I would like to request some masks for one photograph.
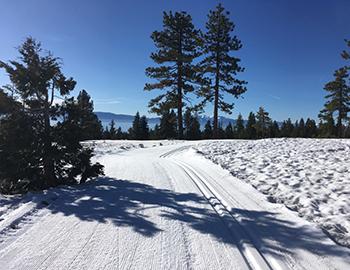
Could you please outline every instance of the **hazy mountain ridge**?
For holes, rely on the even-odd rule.
[[[124,130],[126,130],[132,126],[132,122],[134,118],[134,115],[122,114],[116,114],[108,112],[95,112],[104,127],[109,125],[112,120],[114,120],[118,128],[119,126]],[[225,127],[230,123],[234,125],[236,122],[236,120],[222,116],[219,116],[219,121],[223,127]],[[154,128],[154,126],[160,122],[160,117],[150,117],[152,118],[147,118],[150,128]],[[208,116],[200,116],[198,117],[201,127],[202,129],[208,120],[213,120],[213,118]],[[243,121],[246,122],[246,120]]]

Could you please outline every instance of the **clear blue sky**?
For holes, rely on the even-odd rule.
[[[44,48],[48,49],[64,60],[64,71],[67,76],[73,76],[78,82],[75,93],[84,88],[93,96],[96,110],[118,113],[134,114],[136,110],[148,115],[147,101],[158,93],[143,92],[144,83],[148,81],[144,72],[145,68],[152,64],[149,57],[154,48],[150,35],[152,31],[162,29],[162,11],[186,11],[190,13],[197,27],[204,28],[207,14],[220,1],[208,0],[62,0],[51,1],[44,0],[1,0],[0,60],[10,60],[18,55],[15,49],[29,34],[42,42]],[[246,117],[249,111],[256,111],[262,104],[275,120],[282,120],[290,117],[294,120],[301,117],[316,117],[323,104],[323,85],[332,78],[333,71],[344,64],[339,54],[345,47],[344,38],[350,38],[350,0],[226,0],[221,2],[231,13],[231,17],[236,25],[236,33],[242,41],[244,47],[238,54],[246,71],[241,77],[248,81],[248,92],[244,95],[244,99],[235,101],[234,118],[240,112]],[[0,70],[0,86],[8,82],[4,72]],[[211,107],[207,107],[206,115],[212,115]]]

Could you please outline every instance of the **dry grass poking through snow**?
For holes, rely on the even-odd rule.
[[[257,189],[267,195],[268,200],[284,204],[289,208],[296,211],[303,217],[320,225],[337,243],[350,247],[350,140],[330,139],[264,139],[266,140],[246,141],[239,140],[231,141],[211,141],[200,143],[197,147],[205,156],[229,171],[238,178],[251,184]]]

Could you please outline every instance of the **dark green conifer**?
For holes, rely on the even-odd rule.
[[[213,137],[212,131],[212,127],[211,122],[212,121],[208,120],[205,125],[204,128],[203,132],[202,133],[202,138],[205,139],[209,139]]]
[[[272,122],[271,118],[269,117],[269,113],[265,111],[263,107],[260,107],[256,115],[256,122],[255,126],[257,133],[257,137],[260,138],[267,138],[271,135],[269,133]]]
[[[158,134],[160,139],[175,139],[177,136],[177,127],[176,116],[175,112],[171,110],[172,111],[163,111],[160,121],[159,130]]]
[[[194,28],[191,16],[185,12],[164,12],[163,21],[163,30],[153,32],[151,36],[157,48],[156,52],[151,54],[151,59],[160,66],[154,67],[148,67],[145,74],[158,82],[152,83],[147,83],[144,88],[145,90],[162,89],[164,93],[151,100],[149,104],[151,111],[161,115],[164,111],[168,111],[172,109],[177,109],[177,118],[178,138],[182,138],[183,134],[183,109],[185,106],[184,100],[187,95],[195,90],[195,86],[201,82],[201,77],[196,66],[192,61],[200,55],[200,47],[202,43],[200,36],[200,31]]]
[[[230,123],[226,126],[225,131],[225,138],[230,139],[232,139],[236,138],[236,133],[235,135],[234,129],[231,123]]]
[[[257,137],[256,125],[256,121],[255,114],[253,112],[249,112],[251,113],[249,114],[245,130],[245,138],[248,139],[256,139]]]
[[[281,136],[284,137],[293,137],[294,131],[294,126],[290,118],[289,118],[285,121],[283,121],[281,128]]]
[[[184,124],[185,128],[184,131],[185,139],[190,140],[199,140],[201,137],[200,124],[197,116],[192,114],[191,110],[188,107],[187,109],[184,116]]]
[[[330,118],[333,114],[337,114],[337,125],[336,123],[337,135],[339,137],[343,137],[344,125],[345,120],[349,120],[348,119],[347,115],[350,110],[350,88],[347,82],[349,76],[347,68],[344,67],[337,70],[334,74],[335,79],[332,81],[326,84],[324,88],[328,93],[326,96],[327,101],[324,106],[324,109],[320,112],[319,117],[328,123],[330,123]]]
[[[203,71],[211,82],[209,87],[203,87],[199,94],[205,99],[204,100],[214,103],[213,136],[218,138],[218,114],[219,110],[227,113],[231,113],[233,109],[233,103],[227,103],[224,99],[226,93],[232,95],[237,98],[247,90],[245,86],[246,82],[237,78],[237,73],[245,71],[239,64],[240,60],[237,56],[232,56],[232,52],[238,51],[242,46],[241,42],[236,36],[232,36],[235,26],[229,17],[229,14],[220,3],[215,10],[210,11],[206,25],[207,30],[204,39],[204,51],[206,55],[205,59],[200,63]]]
[[[92,150],[83,148],[81,144],[80,123],[77,122],[77,113],[74,98],[67,99],[68,94],[74,89],[76,82],[71,78],[66,78],[61,71],[61,60],[50,53],[42,50],[41,45],[32,38],[28,38],[18,49],[20,56],[18,61],[11,61],[7,63],[0,61],[0,68],[4,68],[12,83],[11,89],[21,105],[18,109],[14,110],[1,120],[0,146],[8,145],[7,151],[0,151],[0,160],[8,166],[0,168],[1,181],[6,181],[11,179],[7,170],[16,165],[11,163],[21,159],[27,161],[27,165],[19,162],[22,167],[20,171],[28,173],[26,177],[29,181],[30,188],[46,188],[69,182],[84,182],[87,178],[102,174],[102,166],[98,164],[93,164],[89,161],[92,156]],[[61,105],[54,105],[54,100],[58,96],[66,101]],[[12,144],[9,135],[19,138],[17,145]],[[12,183],[25,179],[12,174]],[[57,120],[56,125],[52,125],[52,120]],[[19,130],[16,126],[24,128]]]
[[[235,138],[239,139],[243,139],[244,137],[245,129],[243,117],[241,114],[239,114],[236,120],[235,126],[234,130]]]

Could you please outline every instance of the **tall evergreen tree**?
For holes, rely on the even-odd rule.
[[[235,135],[236,138],[240,139],[244,138],[244,134],[245,130],[244,122],[243,118],[241,114],[239,114],[236,120],[234,131]]]
[[[333,138],[339,135],[337,131],[337,127],[335,124],[335,122],[332,114],[330,113],[326,114],[324,114],[323,113],[322,118],[319,124],[319,137],[329,138],[329,137]]]
[[[8,94],[5,90],[5,89],[0,88],[0,115],[6,114],[11,112],[21,107],[21,104],[15,100],[12,96],[8,95]]]
[[[155,140],[157,140],[161,138],[159,134],[159,126],[160,125],[156,124],[153,129],[150,130],[150,136],[149,134],[150,139]]]
[[[149,135],[150,135],[148,123],[146,116],[143,115],[140,119],[140,138],[141,140],[145,140],[149,139]]]
[[[117,139],[117,131],[115,125],[115,121],[112,119],[109,126],[110,126],[108,132],[108,139],[115,140],[113,139]]]
[[[349,78],[348,72],[346,66],[337,70],[334,74],[335,79],[332,81],[326,84],[324,88],[328,93],[326,96],[327,101],[326,102],[323,109],[320,113],[320,118],[326,121],[328,121],[331,114],[337,113],[337,125],[336,123],[337,133],[338,137],[343,137],[344,121],[348,119],[347,115],[350,110],[350,88],[347,84],[348,76]]]
[[[265,138],[269,137],[270,125],[271,127],[272,121],[270,117],[269,118],[269,113],[265,111],[263,107],[260,107],[256,115],[256,121],[257,119],[255,126],[257,133],[258,138]]]
[[[209,139],[213,137],[212,131],[212,127],[211,122],[212,121],[208,120],[205,125],[204,128],[203,132],[202,133],[202,138],[205,139]]]
[[[101,122],[98,118],[94,111],[94,106],[90,96],[86,90],[81,90],[78,95],[76,104],[78,109],[76,117],[81,130],[81,140],[101,139],[102,135],[103,129]]]
[[[43,180],[37,176],[41,174],[40,166],[41,168],[41,150],[40,152],[41,144],[34,127],[40,124],[39,120],[33,115],[28,115],[22,110],[18,110],[16,111],[11,111],[11,113],[1,119],[0,124],[0,193],[17,193],[26,191],[33,183],[37,186],[42,186],[41,180]]]
[[[226,134],[221,122],[219,122],[217,136],[212,138],[219,139],[224,139],[226,138]]]
[[[161,116],[159,128],[158,132],[159,136],[159,139],[173,139],[177,137],[177,127],[176,116],[175,112],[171,110],[172,111],[163,111],[162,115]]]
[[[294,126],[290,118],[288,118],[285,122],[284,120],[281,127],[281,131],[280,132],[282,137],[292,137],[294,133]]]
[[[185,138],[188,140],[197,140],[201,138],[200,124],[196,115],[192,115],[191,111],[188,107],[187,109],[184,116],[185,134]]]
[[[97,116],[94,112],[93,102],[88,94],[85,90],[79,91],[79,94],[76,101],[72,98],[63,102],[63,106],[65,106],[67,111],[69,111],[69,114],[65,114],[64,117],[68,115],[72,118],[70,120],[75,122],[75,124],[80,128],[79,137],[80,141],[84,140],[99,139],[102,137],[103,129],[102,125]],[[60,104],[55,107],[61,106]]]
[[[308,138],[313,138],[317,136],[317,126],[315,121],[309,118],[308,117],[305,123],[305,137]]]
[[[132,126],[129,130],[130,138],[136,140],[140,140],[142,139],[142,135],[140,119],[141,119],[139,112],[137,112],[133,119]]]
[[[241,41],[235,36],[231,36],[235,28],[234,22],[230,21],[229,14],[220,3],[215,10],[210,11],[206,25],[207,32],[206,32],[204,40],[204,51],[207,56],[205,58],[201,63],[202,68],[204,73],[208,75],[211,82],[209,87],[202,88],[200,95],[204,97],[205,101],[213,102],[214,107],[213,133],[216,138],[218,134],[218,114],[219,110],[227,113],[231,113],[233,109],[233,104],[225,102],[224,97],[225,93],[232,95],[237,98],[247,90],[245,86],[246,82],[237,78],[236,74],[245,70],[239,66],[240,59],[232,55],[232,52],[238,51],[242,46]]]
[[[298,130],[297,134],[298,132],[298,137],[304,138],[306,136],[305,131],[305,122],[303,118],[301,118],[299,122]]]
[[[270,127],[270,129],[269,133],[271,138],[276,138],[280,136],[280,129],[278,124],[277,121],[273,121]]]
[[[256,118],[254,113],[253,112],[249,112],[251,113],[249,114],[245,130],[245,138],[248,139],[255,139],[257,138],[256,123]]]
[[[200,31],[194,28],[191,16],[185,12],[175,12],[175,15],[171,12],[164,12],[163,19],[163,30],[153,32],[151,36],[158,50],[151,54],[151,59],[160,66],[154,67],[148,67],[145,74],[152,79],[157,79],[156,83],[146,83],[144,90],[162,89],[167,91],[165,93],[158,96],[149,102],[149,106],[152,112],[159,114],[165,111],[175,108],[177,109],[177,117],[178,137],[182,139],[183,133],[183,108],[185,105],[184,100],[187,94],[194,91],[196,84],[201,83],[201,77],[196,66],[192,61],[200,55],[200,47],[202,42],[200,36]]]
[[[73,119],[71,107],[54,105],[54,97],[58,95],[65,98],[74,89],[76,82],[71,78],[66,78],[61,71],[61,61],[50,53],[43,53],[41,45],[32,38],[28,38],[18,49],[20,56],[19,61],[11,61],[7,63],[0,61],[0,68],[4,68],[8,75],[13,86],[13,90],[19,98],[22,105],[20,110],[9,115],[9,126],[17,121],[24,119],[31,124],[25,131],[33,136],[32,140],[37,143],[33,147],[32,155],[28,160],[27,166],[35,168],[35,175],[31,175],[37,187],[49,187],[70,181],[79,181],[77,178],[80,174],[80,183],[84,181],[89,177],[102,173],[102,167],[98,164],[91,164],[90,159],[92,155],[92,149],[85,149],[80,145],[77,131],[79,126]],[[18,149],[13,148],[8,153],[0,152],[0,158],[11,164],[11,159],[18,153],[28,153],[25,147],[21,149],[18,142]],[[5,129],[4,136],[0,136],[0,145],[7,145],[9,137],[5,135],[11,132],[24,132],[17,129],[11,131]],[[56,126],[51,126],[51,119],[60,119]],[[39,164],[31,161],[33,160],[39,161]],[[72,103],[74,99],[66,101]],[[18,118],[16,114],[24,116]]]
[[[50,111],[53,105],[54,99],[56,92],[63,96],[67,95],[70,91],[74,89],[76,82],[71,78],[66,78],[61,71],[59,59],[55,57],[50,53],[42,56],[42,51],[41,44],[37,42],[32,38],[28,38],[19,48],[20,58],[20,62],[14,61],[10,61],[10,63],[0,62],[0,67],[5,69],[9,76],[18,93],[24,102],[26,106],[31,112],[36,113],[40,116],[43,128],[39,135],[43,140],[43,164],[44,176],[47,186],[53,186],[57,185],[57,178],[55,174],[52,138],[50,120]]]
[[[234,131],[234,129],[231,123],[230,123],[226,126],[225,131],[225,138],[230,139],[232,139],[236,137],[236,135]]]

